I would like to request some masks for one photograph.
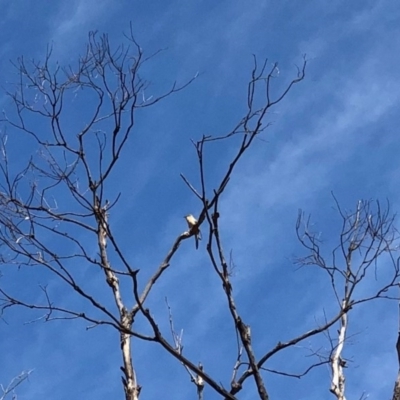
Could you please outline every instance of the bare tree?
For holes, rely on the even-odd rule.
[[[15,107],[13,112],[4,114],[2,120],[8,127],[25,135],[23,139],[35,145],[38,150],[18,173],[11,168],[7,148],[7,136],[3,136],[1,165],[0,224],[1,261],[3,265],[44,269],[56,277],[85,302],[85,309],[75,309],[51,296],[46,286],[41,286],[43,303],[37,304],[0,286],[2,312],[16,306],[43,311],[43,320],[66,319],[79,319],[87,321],[90,327],[108,324],[120,333],[123,381],[126,400],[138,400],[141,389],[133,362],[132,340],[155,342],[184,366],[196,388],[198,398],[202,400],[205,386],[210,387],[224,399],[235,399],[245,383],[253,381],[259,398],[265,400],[270,398],[265,379],[265,372],[300,377],[321,364],[330,364],[332,369],[331,392],[339,399],[344,399],[343,348],[346,336],[348,313],[357,305],[378,298],[389,297],[386,292],[397,284],[399,274],[398,263],[393,254],[396,238],[389,213],[380,209],[373,213],[369,202],[360,202],[355,213],[346,214],[339,209],[343,224],[339,247],[333,251],[333,263],[327,263],[321,254],[317,236],[310,232],[301,215],[297,225],[298,238],[310,253],[299,263],[316,265],[326,271],[331,280],[338,305],[337,312],[318,327],[277,345],[257,357],[253,346],[251,329],[244,314],[239,311],[232,288],[232,258],[225,255],[219,226],[220,200],[239,161],[268,126],[267,113],[285,98],[291,88],[305,78],[306,60],[300,66],[294,79],[277,94],[272,83],[278,72],[276,63],[269,68],[266,60],[260,65],[255,57],[247,89],[247,110],[232,129],[220,136],[204,136],[194,143],[201,182],[198,188],[182,173],[181,178],[199,202],[201,210],[197,218],[190,218],[189,229],[178,235],[147,282],[142,281],[140,271],[134,267],[121,249],[108,212],[115,207],[124,207],[119,201],[121,193],[110,193],[109,183],[118,160],[125,156],[124,147],[134,131],[137,111],[151,106],[185,88],[194,78],[180,85],[174,83],[168,91],[155,97],[145,97],[149,84],[140,74],[143,65],[154,55],[146,57],[131,32],[127,37],[131,47],[111,48],[108,37],[90,33],[86,52],[79,60],[76,66],[62,67],[52,61],[50,49],[43,62],[27,62],[22,58],[15,63],[19,78],[16,90],[8,92]],[[237,354],[229,385],[223,384],[211,376],[203,366],[189,359],[183,351],[182,335],[175,331],[171,310],[168,304],[172,342],[167,339],[167,334],[161,331],[147,300],[173,262],[182,241],[200,235],[200,227],[210,263],[220,281],[237,338]],[[267,369],[265,365],[274,355],[307,339],[339,326],[338,338],[331,340],[331,354],[324,360],[318,360],[301,373]],[[205,175],[205,157],[208,148],[222,141],[232,141],[237,147],[218,184],[212,187]],[[381,255],[390,255],[393,265],[393,273],[390,280],[370,295],[357,297],[354,291],[367,277]],[[105,285],[112,292],[114,307],[107,306],[103,298],[92,295],[76,271],[76,266],[103,271]],[[91,111],[86,124],[75,133],[68,124],[71,99],[82,90],[86,92]],[[134,323],[138,316],[144,317],[152,333],[143,333]],[[338,253],[342,254],[343,264],[337,260]],[[357,263],[352,262],[357,252]],[[95,244],[96,256],[92,251]]]
[[[301,244],[310,252],[307,256],[297,260],[301,266],[312,265],[320,268],[325,271],[328,275],[337,305],[337,314],[322,326],[323,331],[327,329],[331,350],[327,360],[330,364],[332,373],[330,390],[338,400],[345,400],[345,376],[344,372],[347,362],[343,355],[349,323],[348,318],[350,311],[357,306],[375,299],[385,299],[398,300],[398,295],[392,291],[399,285],[400,269],[399,259],[396,255],[398,248],[398,236],[393,224],[395,216],[391,216],[389,206],[382,208],[380,202],[364,201],[359,201],[355,211],[349,212],[342,210],[335,197],[337,209],[342,221],[339,243],[333,250],[329,259],[323,255],[319,235],[311,231],[309,219],[305,220],[303,214],[299,215],[297,226],[297,234]],[[380,282],[371,289],[367,290],[364,285],[369,279],[377,275],[378,262],[384,254],[386,258],[386,272]],[[330,334],[330,327],[335,327],[336,331],[335,336]]]

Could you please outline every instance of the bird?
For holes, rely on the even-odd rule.
[[[194,234],[195,238],[196,249],[198,249],[199,240],[201,240],[201,233],[198,227],[198,222],[196,218],[191,214],[189,214],[183,217],[186,219],[189,228],[189,232],[192,234]]]

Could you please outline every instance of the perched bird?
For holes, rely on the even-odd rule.
[[[201,240],[201,233],[198,227],[198,222],[196,218],[192,215],[190,214],[183,217],[186,219],[189,229],[190,233],[194,234],[195,238],[196,249],[198,249],[199,240]]]

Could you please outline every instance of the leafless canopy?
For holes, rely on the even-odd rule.
[[[337,314],[320,327],[321,331],[326,331],[331,344],[331,350],[327,361],[331,364],[332,376],[330,390],[338,400],[345,400],[345,379],[344,370],[346,363],[343,353],[348,327],[348,315],[352,308],[375,299],[387,299],[398,300],[397,288],[399,283],[400,273],[399,259],[397,253],[399,244],[397,231],[394,226],[394,217],[390,213],[390,206],[382,207],[379,201],[358,201],[355,211],[346,211],[342,209],[335,197],[336,205],[342,224],[339,236],[339,243],[333,250],[330,257],[324,256],[319,235],[312,231],[310,227],[310,219],[305,219],[303,213],[299,214],[296,229],[298,239],[308,252],[306,256],[297,260],[298,264],[302,266],[315,266],[326,272],[329,278],[332,290],[337,302]],[[331,336],[329,328],[336,327],[337,337]]]
[[[398,283],[399,266],[394,254],[397,239],[389,211],[381,209],[379,202],[373,211],[371,202],[359,202],[355,213],[346,213],[338,207],[343,223],[339,246],[335,248],[330,261],[324,258],[317,235],[311,232],[301,213],[297,225],[298,238],[309,253],[298,261],[302,265],[314,265],[324,270],[329,276],[338,305],[337,313],[320,326],[266,350],[261,356],[255,355],[250,327],[237,307],[232,289],[231,273],[233,261],[224,252],[219,223],[219,202],[240,160],[267,127],[269,110],[284,99],[291,89],[305,77],[306,59],[298,69],[296,76],[277,94],[273,84],[277,74],[277,64],[270,65],[266,59],[260,66],[256,57],[247,88],[246,111],[231,130],[219,136],[205,136],[193,142],[200,176],[199,188],[182,173],[182,178],[191,193],[198,199],[200,208],[195,229],[178,234],[148,281],[142,282],[140,271],[124,256],[108,214],[115,207],[123,207],[120,193],[110,192],[109,183],[117,162],[124,154],[124,146],[135,130],[136,115],[141,109],[149,107],[185,88],[194,78],[182,84],[173,83],[165,93],[149,96],[150,84],[142,76],[143,66],[157,54],[146,56],[131,32],[127,37],[130,46],[112,49],[107,36],[91,32],[86,51],[75,66],[62,67],[53,61],[50,48],[43,62],[29,61],[21,58],[14,64],[19,78],[15,89],[8,92],[15,109],[3,113],[2,123],[32,149],[24,167],[17,170],[7,151],[7,134],[3,135],[1,144],[0,183],[0,223],[1,263],[8,268],[36,268],[47,276],[55,277],[82,300],[82,307],[75,309],[52,295],[46,286],[40,286],[43,302],[37,303],[0,285],[2,314],[11,307],[18,306],[41,311],[39,319],[79,319],[87,321],[90,327],[109,324],[120,333],[123,365],[121,369],[126,400],[137,400],[141,390],[132,360],[131,342],[135,339],[156,342],[185,367],[197,389],[198,398],[202,399],[204,386],[209,386],[225,399],[235,399],[249,378],[253,380],[260,399],[267,400],[269,396],[265,382],[265,371],[289,376],[300,377],[322,363],[330,363],[332,370],[331,392],[339,399],[344,399],[343,359],[342,352],[347,326],[347,315],[354,306],[376,298],[390,297],[389,290]],[[210,376],[202,365],[188,359],[183,350],[182,335],[175,332],[171,310],[168,304],[172,342],[167,339],[167,333],[161,331],[146,301],[158,282],[171,266],[181,243],[195,234],[201,226],[209,260],[224,293],[237,338],[237,357],[232,369],[229,385],[224,385]],[[266,369],[265,363],[275,354],[337,325],[341,328],[336,342],[332,341],[330,357],[323,362],[318,361],[301,373]],[[235,153],[222,172],[220,182],[213,187],[207,181],[205,171],[205,155],[209,147],[223,141],[230,141],[236,145]],[[386,283],[367,295],[356,290],[371,273],[377,273],[377,260],[383,255],[391,262],[390,273],[385,274]],[[113,306],[93,294],[85,284],[82,271],[101,272],[113,298]],[[151,335],[138,330],[134,322],[138,315],[144,317],[150,327]],[[83,117],[73,120],[82,105],[81,91],[85,94],[85,125],[80,125]]]

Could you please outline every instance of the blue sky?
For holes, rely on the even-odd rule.
[[[290,258],[302,254],[294,232],[298,209],[311,214],[329,253],[340,227],[331,191],[345,208],[354,208],[358,199],[389,199],[395,212],[400,208],[400,191],[398,186],[400,141],[398,137],[400,92],[399,87],[400,9],[396,0],[291,2],[287,1],[129,1],[93,0],[49,1],[0,0],[1,17],[0,70],[2,87],[14,81],[15,74],[9,61],[23,55],[28,59],[42,59],[48,43],[53,43],[53,57],[63,64],[73,63],[83,51],[90,29],[108,33],[112,42],[118,45],[131,20],[137,40],[147,54],[165,48],[147,67],[145,77],[153,82],[148,95],[159,93],[173,81],[184,82],[199,73],[198,78],[184,91],[141,113],[132,137],[114,175],[114,191],[122,191],[122,199],[110,218],[123,250],[145,279],[157,267],[177,236],[186,229],[182,215],[200,212],[200,205],[178,176],[182,172],[196,183],[199,176],[192,142],[205,134],[222,134],[229,131],[242,116],[246,105],[246,87],[252,66],[252,54],[279,62],[279,86],[292,79],[304,53],[309,61],[305,79],[268,116],[272,124],[241,162],[220,206],[225,251],[232,250],[235,260],[234,292],[246,323],[251,323],[256,351],[259,355],[277,343],[313,328],[334,306],[327,277],[313,269],[296,269]],[[122,398],[118,334],[109,328],[86,329],[85,322],[23,323],[34,318],[27,311],[8,311],[0,325],[1,383],[5,383],[22,370],[35,369],[30,380],[18,389],[19,399],[97,399]],[[204,243],[198,253],[187,240],[148,303],[168,336],[168,317],[164,299],[166,295],[173,310],[176,330],[184,329],[185,352],[195,363],[201,361],[209,373],[228,386],[235,357],[235,342],[221,287],[207,259]],[[390,398],[398,366],[394,349],[397,332],[397,304],[382,301],[356,309],[350,320],[350,340],[344,355],[353,360],[347,372],[348,398],[359,398],[364,392],[372,398]],[[154,344],[134,342],[134,359],[144,399],[159,399],[161,390],[171,399],[194,398],[195,392],[184,369]],[[329,399],[329,369],[322,367],[300,380],[266,374],[265,380],[272,399]],[[29,284],[47,284],[64,302],[80,308],[80,301],[49,275],[29,273],[20,272],[13,281],[4,279],[11,289],[37,297],[39,292],[26,289]],[[268,366],[297,372],[310,360],[303,357],[310,350],[329,346],[323,336],[277,356]],[[105,302],[110,302],[110,294],[101,274],[72,266],[80,278]],[[233,148],[220,146],[209,155],[207,171],[211,182],[227,164]],[[33,150],[9,128],[8,133],[15,169]],[[72,127],[85,123],[81,111],[67,122]],[[0,105],[5,111],[12,106],[1,90]],[[238,398],[251,400],[254,392],[246,389]],[[207,399],[218,398],[208,388]]]

